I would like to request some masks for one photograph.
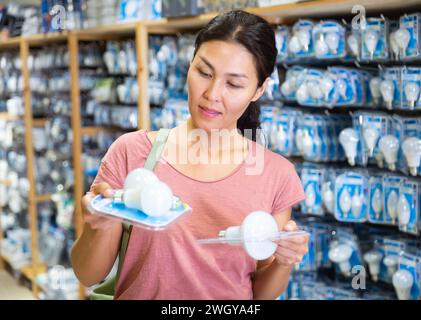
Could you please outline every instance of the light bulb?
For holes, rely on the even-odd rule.
[[[371,202],[373,210],[375,214],[377,220],[379,220],[383,209],[383,206],[382,193],[379,188],[376,188],[376,189],[372,197],[372,202]]]
[[[309,98],[309,94],[308,89],[306,83],[302,83],[296,92],[296,97],[297,101],[301,104],[305,103]]]
[[[368,149],[369,157],[372,157],[374,152],[375,147],[379,137],[379,133],[378,130],[371,126],[365,126],[363,130],[363,134],[364,140]]]
[[[392,277],[393,275],[396,271],[398,263],[398,256],[396,255],[387,255],[383,260],[383,264],[385,265],[387,269],[387,273],[389,277]]]
[[[334,194],[330,187],[329,188],[329,183],[324,183],[322,186],[322,195],[324,204],[329,213],[333,213],[334,211]]]
[[[356,35],[352,34],[347,37],[347,43],[350,49],[353,56],[358,57],[359,55],[359,41]]]
[[[323,38],[319,38],[316,42],[315,47],[315,52],[317,57],[323,57],[327,55],[329,51],[329,48],[327,44]]]
[[[404,28],[401,28],[395,31],[395,39],[398,45],[402,56],[405,57],[406,55],[406,50],[408,46],[411,36],[408,30]]]
[[[377,163],[377,165],[379,168],[383,168],[384,167],[383,160],[383,156],[381,152],[377,152],[375,155],[375,159]]]
[[[417,174],[417,170],[420,165],[421,151],[421,140],[415,137],[412,137],[405,139],[402,145],[402,149],[408,165],[409,169],[411,175],[416,176]]]
[[[363,199],[358,191],[356,190],[352,198],[351,204],[352,202],[351,209],[352,215],[356,218],[358,218],[360,216],[362,207],[363,207]]]
[[[341,194],[339,200],[339,205],[342,212],[345,218],[347,217],[351,209],[352,205],[352,200],[350,194],[346,188],[341,192]]]
[[[390,34],[389,39],[390,44],[394,59],[394,60],[398,60],[400,48],[396,38],[396,31],[395,31]]]
[[[301,50],[301,45],[299,40],[297,36],[292,36],[288,44],[288,50],[294,54],[295,54],[299,53]]]
[[[320,88],[322,92],[324,99],[327,102],[329,100],[329,96],[332,90],[334,89],[335,85],[332,79],[329,77],[325,75],[320,82]]]
[[[124,189],[134,189],[141,188],[146,185],[152,182],[156,182],[160,180],[159,179],[155,174],[154,172],[145,168],[138,168],[129,172],[124,182]]]
[[[305,194],[305,203],[307,208],[311,211],[312,207],[315,205],[316,199],[316,195],[315,191],[314,186],[313,184],[309,184],[306,189]]]
[[[396,137],[392,135],[386,135],[381,138],[379,142],[379,147],[388,166],[388,167],[391,171],[395,171],[396,167],[397,157],[399,149],[399,139]]]
[[[380,91],[383,99],[386,104],[387,109],[391,109],[394,98],[394,91],[395,89],[393,81],[389,80],[383,80],[380,85]]]
[[[407,227],[410,221],[411,215],[411,208],[409,202],[408,202],[404,193],[402,193],[399,197],[397,205],[398,218],[399,226],[406,232]]]
[[[286,80],[286,81],[282,83],[281,88],[281,93],[286,97],[290,96],[295,90],[295,89],[291,81],[290,80]]]
[[[340,96],[343,100],[347,100],[347,84],[345,80],[343,79],[338,79],[336,82],[336,88]]]
[[[147,185],[147,187],[143,188],[140,194],[140,199],[142,210],[146,215],[157,217],[162,216],[168,214],[172,206],[173,200],[173,194],[171,190],[168,185],[160,181],[151,183]]]
[[[396,220],[397,214],[397,210],[396,205],[397,207],[398,196],[395,190],[392,190],[389,194],[387,201],[387,210],[388,214],[392,220],[392,222],[394,225]]]
[[[351,266],[350,262],[350,258],[352,254],[353,250],[352,249],[349,245],[345,244],[340,244],[329,250],[329,251],[328,255],[330,260],[335,263],[339,264],[339,267],[342,274],[349,275],[350,273]]]
[[[369,30],[365,32],[364,37],[364,41],[366,45],[367,50],[370,56],[370,59],[373,60],[375,51],[378,43],[379,37],[378,33],[374,30]]]
[[[326,39],[325,41],[330,51],[335,55],[337,54],[340,38],[338,33],[334,32],[328,32],[326,35]]]
[[[405,87],[404,88],[406,99],[407,102],[412,109],[415,105],[415,104],[419,97],[420,91],[420,86],[415,82],[411,82],[413,81],[406,83]]]
[[[307,30],[302,29],[297,32],[297,36],[300,43],[300,44],[305,52],[308,52],[311,38],[310,40],[310,34],[308,30]]]
[[[376,105],[378,105],[381,97],[380,86],[382,80],[378,77],[374,77],[370,80],[369,85],[370,91],[374,101]]]
[[[276,148],[281,151],[286,151],[286,143],[288,139],[287,134],[283,128],[283,127],[280,126],[278,129],[277,133],[276,142]]]
[[[347,158],[350,165],[353,166],[355,165],[355,159],[357,155],[357,146],[359,139],[358,134],[355,129],[351,128],[347,128],[343,130],[342,130],[339,135],[339,140],[345,152],[345,154]]]
[[[410,300],[411,298],[411,290],[414,283],[414,278],[412,274],[412,273],[405,269],[401,269],[396,272],[393,276],[392,281],[396,291],[399,300]]]
[[[298,128],[295,134],[295,143],[298,150],[301,155],[303,155],[303,148],[302,144],[303,130]]]
[[[322,99],[323,97],[323,93],[320,86],[318,82],[314,81],[311,81],[307,83],[307,87],[309,90],[309,91],[311,98],[317,101]]]
[[[306,130],[304,130],[302,134],[302,146],[303,156],[309,158],[311,158],[313,155],[313,144],[314,146],[313,140],[308,131]]]
[[[374,250],[368,252],[364,254],[364,258],[365,262],[369,265],[369,270],[372,277],[373,281],[377,282],[378,280],[378,276],[380,272],[380,263],[382,259],[383,255],[381,252]]]

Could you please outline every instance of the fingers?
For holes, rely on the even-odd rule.
[[[95,195],[101,195],[108,198],[112,197],[113,193],[113,191],[109,184],[105,182],[103,182],[93,185],[92,190]]]
[[[282,242],[278,244],[278,249],[281,250],[285,250],[290,251],[290,250],[300,255],[305,255],[308,251],[308,245],[306,244],[300,244],[284,242]]]

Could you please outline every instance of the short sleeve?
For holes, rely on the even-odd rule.
[[[272,208],[273,213],[277,212],[282,211],[293,206],[299,202],[305,199],[305,195],[300,178],[297,173],[293,164],[289,162],[289,166],[279,175],[278,179],[277,188]]]

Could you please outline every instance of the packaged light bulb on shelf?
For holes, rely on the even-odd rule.
[[[385,214],[384,221],[386,224],[397,225],[398,212],[397,211],[397,205],[400,194],[401,185],[404,181],[404,177],[398,176],[384,175],[383,180],[383,194],[384,200],[383,198],[384,214]]]
[[[401,68],[397,67],[393,67],[391,68],[387,68],[383,71],[382,76],[382,80],[380,84],[380,92],[382,97],[382,101],[383,107],[387,108],[388,110],[397,109],[401,107],[401,72],[402,74]]]
[[[407,252],[405,252],[399,257],[398,262],[398,270],[393,274],[392,281],[394,287],[399,300],[419,300],[421,297],[421,256]]]
[[[383,192],[383,173],[377,173],[371,172],[369,180],[369,201],[368,220],[370,223],[379,224],[385,224],[385,210]]]
[[[414,110],[421,109],[421,68],[417,67],[403,67],[402,70],[401,80],[402,82],[402,91],[401,95],[402,101],[401,108],[407,110]]]
[[[112,198],[105,198],[101,196],[97,196],[90,202],[89,207],[91,212],[105,215],[112,218],[128,221],[134,225],[143,228],[151,230],[163,230],[182,216],[191,211],[191,209],[187,204],[182,202],[178,197],[174,196],[170,188],[155,175],[154,172],[144,168],[139,168],[131,171],[127,176],[124,183],[124,189],[120,190],[115,190]]]
[[[400,230],[404,232],[417,235],[419,234],[420,219],[421,204],[420,206],[421,193],[420,186],[419,182],[414,180],[408,179],[404,179],[401,184],[399,196],[396,207],[397,213],[397,219]]]
[[[314,25],[314,21],[301,19],[295,23],[292,28],[292,33],[289,39],[288,45],[288,49],[292,56],[296,58],[305,58],[314,57],[314,45],[312,35],[312,30]]]
[[[298,118],[302,117],[302,112],[292,108],[282,107],[275,122],[276,130],[275,139],[273,142],[274,150],[280,154],[286,156],[292,156],[295,152],[294,138],[294,134],[297,124]]]
[[[355,76],[351,74],[351,69],[342,67],[329,67],[328,71],[332,76],[335,79],[334,84],[334,88],[332,100],[332,106],[351,106],[359,103],[357,96],[357,90],[356,85],[361,86],[364,84],[358,81],[358,79],[355,79]]]
[[[289,27],[284,25],[278,25],[275,30],[275,34],[276,46],[278,51],[277,58],[277,62],[283,62],[287,60],[288,56],[288,45],[289,41],[290,33]]]
[[[406,246],[405,242],[398,240],[387,238],[382,237],[378,237],[375,241],[376,241],[376,246],[383,257],[381,263],[378,277],[380,281],[390,284],[392,284],[392,278],[394,274],[398,268],[398,264],[399,256],[403,254]]]
[[[281,84],[280,88],[282,96],[282,99],[289,102],[293,102],[297,100],[296,96],[296,92],[303,80],[303,76],[304,67],[300,66],[293,66],[289,68],[288,68],[286,72],[285,81]]]
[[[370,250],[365,252],[363,256],[364,263],[365,262],[368,266],[368,268],[371,278],[374,282],[378,282],[379,278],[381,263],[384,256],[381,249],[379,248],[378,243],[374,243],[376,244]]]
[[[383,17],[377,18],[366,18],[366,27],[361,30],[361,40],[362,44],[361,51],[361,60],[366,61],[387,61],[389,58],[389,23],[388,19]]]
[[[399,21],[400,27],[396,32],[396,40],[398,44],[399,49],[399,53],[400,59],[406,61],[406,60],[421,59],[421,13],[417,12],[412,14],[406,14],[403,16],[401,16]]]
[[[322,21],[313,27],[312,33],[313,41],[314,45],[315,57],[319,59],[333,59],[342,58],[346,55],[345,32],[345,27],[340,23],[336,21]]]
[[[305,194],[305,200],[301,202],[301,212],[305,214],[311,214],[320,216],[324,215],[324,211],[322,205],[322,184],[324,180],[324,169],[315,165],[305,164],[302,170],[301,174],[301,178]]]
[[[365,222],[367,219],[368,204],[367,206],[368,196],[368,180],[366,172],[346,172],[337,176],[335,183],[335,217],[338,221],[351,222]]]
[[[359,61],[361,56],[361,36],[360,32],[355,30],[351,28],[351,30],[346,33],[346,48],[347,56],[344,57],[345,62],[347,60],[351,61],[355,60]]]

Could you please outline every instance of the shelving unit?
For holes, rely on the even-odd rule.
[[[83,136],[94,136],[100,132],[114,132],[116,129],[89,126],[84,128],[81,124],[81,92],[79,84],[80,67],[78,58],[79,52],[79,44],[83,42],[126,39],[130,38],[135,40],[137,59],[137,79],[139,92],[137,104],[139,129],[150,129],[150,110],[148,94],[148,35],[171,34],[196,31],[214,17],[217,13],[208,13],[193,17],[162,19],[155,21],[143,21],[117,24],[95,28],[42,35],[23,36],[0,42],[0,50],[19,49],[22,63],[22,72],[24,84],[23,94],[25,110],[24,120],[25,124],[25,144],[27,160],[27,174],[30,184],[28,214],[32,240],[32,265],[21,272],[32,282],[32,292],[36,298],[40,288],[35,282],[36,275],[41,271],[45,271],[45,266],[40,264],[38,256],[37,229],[37,204],[41,202],[50,201],[50,195],[37,195],[35,191],[34,158],[32,139],[32,128],[38,126],[44,126],[47,119],[34,119],[32,115],[31,94],[31,89],[29,85],[30,71],[27,64],[30,47],[41,46],[58,43],[67,43],[69,51],[70,94],[71,106],[71,119],[73,134],[73,166],[75,177],[74,193],[75,205],[75,227],[77,236],[81,235],[83,228],[83,222],[81,206],[81,201],[84,192],[83,185],[83,171],[81,157]],[[353,17],[352,8],[356,5],[361,5],[365,7],[367,14],[374,14],[379,12],[396,14],[411,10],[421,9],[421,0],[408,0],[404,1],[394,0],[317,0],[259,8],[246,8],[245,10],[262,16],[272,23],[291,23],[299,18],[342,17]],[[10,116],[6,113],[0,113],[0,120],[16,120],[19,118]],[[81,286],[80,297],[85,299],[85,288]],[[0,181],[1,184],[8,181]],[[2,234],[0,225],[0,236]]]

